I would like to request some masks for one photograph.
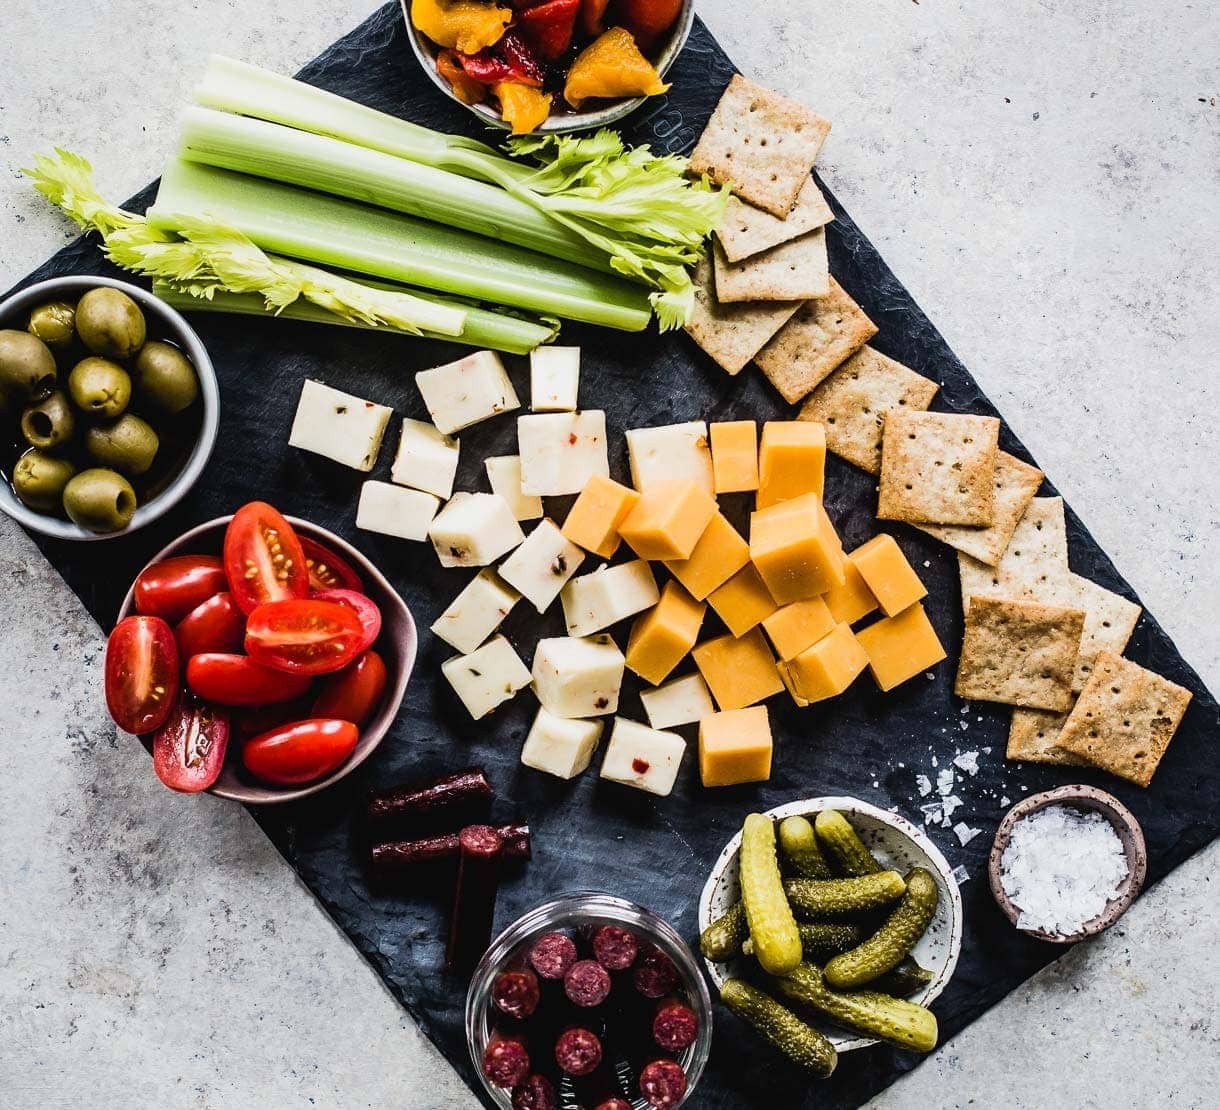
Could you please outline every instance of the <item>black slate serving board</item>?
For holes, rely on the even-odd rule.
[[[446,892],[373,890],[363,874],[357,812],[366,789],[477,763],[486,765],[498,789],[497,819],[529,820],[535,834],[535,860],[504,883],[497,926],[557,892],[599,888],[639,901],[667,917],[693,940],[697,897],[712,863],[747,811],[822,794],[854,795],[920,820],[913,776],[945,766],[958,751],[980,750],[980,771],[956,788],[966,803],[956,815],[984,832],[963,849],[947,828],[931,831],[952,862],[964,864],[965,940],[956,976],[934,1007],[946,1040],[1062,951],[1022,937],[1005,923],[986,889],[986,853],[1002,811],[1000,800],[1082,779],[1114,792],[1135,812],[1148,838],[1150,881],[1156,881],[1217,835],[1220,785],[1214,753],[1218,706],[1155,620],[1145,612],[1126,654],[1195,692],[1185,720],[1149,791],[1098,774],[1003,763],[1008,711],[954,699],[952,662],[882,698],[865,679],[842,698],[802,712],[780,697],[771,708],[777,748],[773,778],[764,785],[704,791],[689,753],[672,798],[657,799],[599,781],[593,769],[571,784],[524,769],[517,757],[534,708],[528,693],[483,722],[471,722],[438,673],[447,647],[426,634],[401,717],[375,756],[344,783],[312,801],[255,812],[261,825],[396,995],[477,1092],[461,1026],[465,984],[442,970]],[[411,373],[455,357],[450,345],[299,323],[199,315],[194,322],[217,364],[223,400],[219,443],[209,468],[188,502],[142,533],[97,546],[35,540],[104,627],[111,625],[127,585],[151,553],[188,527],[259,497],[352,538],[392,578],[425,630],[470,573],[441,570],[430,549],[353,530],[360,475],[285,446],[301,381],[312,376],[426,419]],[[788,410],[756,371],[729,379],[680,333],[629,335],[568,325],[562,340],[583,347],[582,403],[607,409],[615,477],[627,475],[623,429],[691,419],[784,418]],[[918,1063],[918,1056],[882,1047],[850,1053],[829,1082],[811,1084],[720,1010],[712,1059],[694,1104],[716,1110],[746,1106],[841,1107],[858,1105]],[[881,328],[874,346],[943,384],[934,408],[995,415],[995,409],[851,219],[837,204],[829,235],[832,271]],[[445,130],[474,132],[471,116],[438,95],[411,57],[397,4],[389,4],[305,68],[302,78],[375,107]],[[689,151],[734,69],[700,22],[672,73],[673,92],[627,122],[627,138],[674,152]],[[929,587],[928,611],[953,660],[961,643],[961,621],[955,553],[915,529],[893,530]],[[876,532],[874,480],[833,458],[827,476],[827,505],[849,549]],[[464,432],[459,488],[486,488],[480,461],[489,454],[515,453],[515,421],[500,419]],[[1068,510],[1072,569],[1132,598],[1132,592],[1077,517]],[[79,239],[20,284],[64,274],[112,272],[91,241]],[[528,659],[537,636],[563,634],[558,610],[541,619],[518,606],[505,627]],[[644,720],[630,675],[620,713]],[[527,395],[524,360],[509,360],[522,397]],[[1025,459],[1030,457],[1005,427],[1001,446]],[[740,526],[748,509],[743,498],[728,509]],[[429,1106],[427,1094],[403,1092],[408,1105]],[[385,447],[375,477],[385,477],[392,448]],[[151,186],[131,203],[140,209],[152,199]]]

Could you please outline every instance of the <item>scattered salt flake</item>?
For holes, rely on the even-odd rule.
[[[939,823],[940,827],[945,828],[951,827],[952,823],[951,818],[947,812],[942,814]]]
[[[982,748],[982,752],[987,755],[990,755],[993,749],[989,746]]]
[[[938,793],[944,796],[951,793],[955,784],[956,777],[952,767],[946,767],[938,772],[936,780],[936,785]]]
[[[1011,799],[1006,795],[1000,797],[999,804],[1001,808],[1007,808],[1011,803]]]
[[[961,715],[966,715],[969,711],[969,706],[965,704],[960,710]]]
[[[932,785],[928,776],[924,774],[917,774],[915,781],[918,793],[920,797],[926,797],[932,792]]]
[[[966,868],[961,865],[957,865],[951,873],[952,877],[959,886],[969,880],[970,876]]]
[[[980,754],[976,751],[967,751],[957,756],[953,762],[960,769],[972,776],[976,775],[979,769],[978,762]]]
[[[953,826],[953,830],[960,844],[964,846],[968,844],[981,833],[981,829],[971,827],[962,822],[960,822]]]
[[[969,727],[969,723],[966,721],[960,721],[959,724],[960,729],[964,731],[968,731]]]
[[[946,818],[950,817],[957,808],[960,808],[963,803],[960,797],[951,794],[951,795],[944,797],[942,804]]]
[[[919,808],[924,815],[924,823],[927,825],[935,821],[940,822],[943,812],[943,806],[938,802],[925,804]]]
[[[879,782],[876,778],[872,782],[872,786],[874,789],[879,788]]]
[[[931,759],[931,766],[935,769],[938,765],[938,759],[934,754]]]

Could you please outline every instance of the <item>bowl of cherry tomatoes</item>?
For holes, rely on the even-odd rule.
[[[232,514],[195,527],[156,554],[130,588],[107,644],[105,671],[106,705],[119,728],[139,736],[152,753],[155,773],[170,789],[190,793],[204,791],[250,804],[282,803],[313,794],[339,781],[366,760],[383,740],[402,703],[416,655],[417,635],[412,615],[395,590],[367,558],[333,533],[301,519],[285,517],[265,502],[251,502]]]

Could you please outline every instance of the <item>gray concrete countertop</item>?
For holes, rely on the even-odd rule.
[[[822,173],[1212,689],[1220,686],[1217,384],[1220,343],[1220,17],[1210,4],[1151,5],[1143,1],[848,0],[775,6],[701,0],[700,12],[745,72],[810,104],[835,123],[820,163]],[[7,675],[0,712],[0,1102],[24,1110],[76,1107],[475,1107],[476,1102],[241,809],[208,797],[182,799],[158,787],[134,743],[117,739],[100,703],[101,633],[21,530],[0,519],[0,664]],[[1214,1106],[1220,1066],[1214,1022],[1219,979],[1215,845],[1143,897],[1118,928],[1050,966],[876,1100],[878,1107]],[[0,288],[6,287],[74,234],[17,175],[36,151],[56,142],[91,157],[107,194],[124,197],[149,180],[172,145],[176,115],[212,49],[289,72],[374,8],[370,0],[214,0],[192,4],[75,0],[69,6],[6,0],[0,63]]]

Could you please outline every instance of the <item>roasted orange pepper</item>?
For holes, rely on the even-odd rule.
[[[623,27],[614,27],[605,32],[579,54],[570,68],[564,90],[564,97],[572,107],[579,108],[587,98],[612,98],[659,95],[670,87],[662,81],[654,66],[644,57],[631,34]]]
[[[514,82],[499,82],[492,87],[499,100],[503,119],[510,124],[513,134],[527,134],[533,131],[547,119],[550,113],[552,97],[531,86]]]
[[[448,4],[437,0],[412,0],[411,15],[413,25],[421,32],[440,47],[455,49],[464,54],[474,54],[500,41],[513,15],[512,9],[497,7],[494,3],[475,0],[454,0]]]
[[[451,50],[443,50],[438,53],[436,61],[438,71],[450,85],[457,100],[469,105],[480,103],[485,99],[485,87],[480,83],[470,78],[465,72],[457,55]]]

